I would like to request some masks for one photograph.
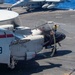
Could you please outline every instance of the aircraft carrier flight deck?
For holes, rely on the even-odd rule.
[[[0,65],[0,75],[75,75],[75,11],[73,10],[60,10],[62,9],[58,10],[60,9],[48,10],[38,10],[37,12],[37,10],[27,13],[26,10],[20,7],[16,8],[14,8],[13,11],[15,11],[19,13],[20,15],[21,25],[23,26],[27,26],[33,28],[38,27],[36,26],[40,25],[46,21],[53,21],[60,24],[61,26],[62,31],[66,34],[66,39],[63,41],[61,43],[62,46],[60,48],[58,45],[58,50],[56,55],[54,57],[50,57],[49,50],[50,52],[49,48],[48,50],[43,49],[40,53],[38,53],[35,59],[31,60],[26,63],[23,61],[24,62],[19,62],[15,69],[13,70],[9,70],[6,66]]]

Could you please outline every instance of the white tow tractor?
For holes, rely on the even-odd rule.
[[[56,51],[56,46],[54,45],[54,46],[52,45],[57,43],[58,43],[64,39],[65,39],[65,34],[54,30],[57,28],[55,26],[55,29],[51,29],[50,27],[50,23],[46,24],[48,23],[46,23],[42,25],[37,27],[38,28],[32,29],[28,27],[23,27],[18,25],[20,25],[20,22],[18,18],[19,14],[13,11],[5,10],[0,10],[0,63],[6,64],[12,69],[16,67],[14,66],[18,63],[16,61],[26,60],[26,61],[31,59],[35,57],[37,53],[41,51],[43,48],[47,48],[48,46],[53,46],[52,48],[52,57]]]

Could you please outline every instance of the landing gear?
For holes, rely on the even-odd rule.
[[[30,12],[30,8],[27,8],[26,11],[29,12]]]
[[[9,7],[9,8],[6,9],[12,11],[12,10],[13,9]]]
[[[16,64],[16,62],[12,56],[10,59],[10,64],[7,66],[11,69],[14,69]]]

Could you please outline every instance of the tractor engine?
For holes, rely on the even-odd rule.
[[[44,47],[47,48],[47,46],[50,46],[54,44],[54,37],[55,36],[56,43],[58,43],[63,40],[65,39],[66,35],[63,33],[59,32],[55,32],[53,37],[53,35],[49,34],[51,33],[46,33],[46,35],[44,37],[44,44],[45,42]]]

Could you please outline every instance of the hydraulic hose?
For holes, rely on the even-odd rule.
[[[54,46],[51,56],[52,58],[54,56],[56,49],[56,43],[55,32],[53,35],[54,42]],[[54,32],[53,29],[52,32]]]

